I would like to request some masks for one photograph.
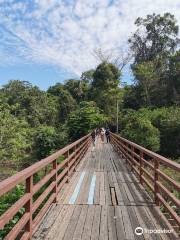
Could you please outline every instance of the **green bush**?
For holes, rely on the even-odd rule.
[[[126,123],[123,124],[125,125],[121,133],[122,137],[123,137],[140,145],[155,152],[156,152],[159,150],[160,146],[160,134],[158,129],[152,125],[151,121],[144,117],[140,116],[137,115],[139,114],[133,113],[135,114],[130,113],[128,119],[126,115]]]
[[[35,133],[34,140],[34,146],[37,158],[40,159],[44,158],[51,154],[57,147],[58,137],[58,135],[54,127],[44,126],[39,126],[41,127],[37,128]]]
[[[180,108],[178,107],[168,107],[170,108],[165,108],[157,109],[153,111],[152,112],[151,120],[154,126],[158,128],[160,132],[160,145],[161,145],[160,149],[160,153],[168,157],[175,158],[179,158],[180,156]]]
[[[122,132],[121,133],[124,137],[150,149],[154,151],[157,151],[164,156],[175,159],[178,159],[180,156],[180,107],[164,107],[162,108],[158,108],[154,109],[146,108],[139,109],[138,111],[130,110],[123,111],[120,115],[120,124]]]

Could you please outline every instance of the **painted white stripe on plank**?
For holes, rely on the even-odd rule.
[[[95,190],[96,176],[97,175],[93,175],[90,186],[89,194],[88,199],[88,204],[93,204],[94,194]]]
[[[85,174],[85,171],[83,171],[78,182],[74,191],[69,201],[69,204],[74,204],[76,200],[81,187]]]

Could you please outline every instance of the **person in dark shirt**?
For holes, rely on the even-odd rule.
[[[110,131],[108,127],[105,132],[107,143],[110,142]]]

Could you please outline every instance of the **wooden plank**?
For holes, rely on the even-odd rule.
[[[62,207],[64,206],[60,205],[53,204],[50,208],[46,215],[45,216],[37,231],[35,233],[33,237],[34,240],[36,239],[41,240],[45,239],[45,237],[48,233],[55,222],[62,209]]]
[[[106,201],[107,206],[108,205],[111,205],[112,203],[111,202],[110,189],[109,185],[108,180],[107,172],[104,172],[105,186]]]
[[[88,207],[89,206],[85,205],[83,206],[82,207],[81,214],[80,214],[76,227],[75,231],[73,235],[73,240],[81,240],[81,238],[83,231],[84,225],[86,218],[86,216],[88,211]]]
[[[148,228],[145,222],[144,221],[143,217],[141,215],[138,210],[139,210],[139,207],[134,207],[134,211],[136,215],[137,219],[139,223],[139,226],[138,227],[144,228],[142,229]],[[151,237],[153,236],[146,233],[144,231],[143,234],[144,239],[152,240],[153,238]]]
[[[111,186],[110,190],[111,194],[111,198],[112,204],[113,206],[117,205],[117,202],[115,188],[114,187],[112,188]]]
[[[110,188],[115,186],[114,185],[112,178],[112,175],[110,171],[108,172],[107,173],[107,177],[108,183],[110,187]]]
[[[114,206],[108,206],[108,229],[109,239],[111,240],[115,240],[117,239],[116,228],[116,221],[115,210]]]
[[[88,212],[87,214],[85,223],[83,231],[82,238],[84,240],[89,240],[91,239],[91,235],[93,223],[94,214],[95,210],[95,206],[93,205],[89,205],[88,208]]]
[[[121,206],[120,209],[121,207],[121,211],[123,218],[124,227],[125,231],[126,239],[135,239],[134,234],[133,227],[132,229],[130,218],[128,213],[127,208],[126,206]]]
[[[100,172],[100,205],[105,205],[105,200],[106,202],[105,195],[105,188],[104,177],[104,173],[102,172]]]
[[[97,240],[99,239],[100,229],[101,212],[101,206],[97,206],[99,205],[95,206],[95,210],[93,224],[91,238],[91,240]]]
[[[108,208],[107,210],[108,206],[104,206],[106,205],[102,206],[101,215],[100,231],[100,233],[99,240],[108,240]]]
[[[123,199],[121,191],[120,191],[118,183],[114,183],[116,194],[117,200],[117,204],[120,205],[123,201]]]
[[[112,179],[113,183],[117,183],[116,172],[113,171],[111,174],[112,174]]]
[[[122,239],[126,239],[124,225],[122,215],[120,206],[115,206],[115,213],[116,221],[116,225],[117,239],[121,240]]]
[[[60,191],[58,195],[58,203],[63,204],[63,201],[64,203],[66,196],[67,198],[67,195],[72,187],[72,184],[76,184],[78,180],[79,172],[76,172],[70,179],[69,183],[68,184],[64,184],[66,185],[62,188],[64,189]],[[67,200],[66,201],[67,203]]]
[[[132,228],[133,230],[134,237],[136,240],[142,240],[144,239],[143,235],[138,235],[134,234],[135,233],[135,229],[138,227],[140,227],[140,225],[138,219],[134,210],[134,207],[132,206],[128,206],[127,209],[130,219]]]
[[[77,222],[79,218],[81,211],[82,207],[83,206],[80,205],[76,206],[72,216],[70,220],[69,224],[66,230],[63,240],[69,240],[73,239],[73,235],[76,228]]]
[[[138,225],[144,229],[154,229],[154,225],[153,224],[146,214],[142,206],[134,206],[134,210],[139,223],[140,224]],[[143,234],[144,238],[150,240],[155,240],[159,239],[158,236],[153,235],[155,234],[149,234],[144,231]]]
[[[52,227],[48,233],[45,237],[46,240],[50,240],[55,239],[56,234],[60,225],[60,224],[64,218],[67,212],[68,206],[66,205],[64,205],[60,213],[56,219],[56,220]]]
[[[146,201],[143,196],[142,191],[139,191],[139,189],[137,189],[137,183],[133,184],[135,183],[128,183],[128,186],[129,190],[131,193],[134,199],[135,203],[139,204],[142,203],[146,202]],[[149,202],[148,200],[147,203]]]
[[[71,197],[72,196],[74,191],[76,187],[83,172],[77,172],[76,178],[74,179],[75,180],[69,183],[69,187],[65,198],[64,199],[63,204],[69,204],[69,201]]]
[[[123,183],[123,185],[128,201],[129,202],[134,202],[134,199],[132,195],[130,190],[129,189],[129,184],[125,183]]]
[[[117,177],[118,183],[121,182],[125,182],[124,176],[123,175],[121,171],[119,172],[118,173]]]
[[[129,201],[126,194],[124,187],[124,183],[118,183],[119,189],[121,193],[122,197],[122,200],[124,204],[125,205],[129,204]]]
[[[74,205],[69,205],[67,209],[67,212],[65,216],[60,223],[58,228],[57,229],[55,237],[54,235],[54,240],[59,240],[63,239],[64,236],[69,223],[75,207]]]
[[[87,204],[88,195],[89,187],[92,173],[91,175],[91,173],[86,171],[86,176],[85,176],[82,184],[81,187],[80,191],[76,200],[75,204]]]
[[[94,196],[94,204],[100,204],[100,176],[99,172],[97,172],[95,173],[96,177],[96,182]]]

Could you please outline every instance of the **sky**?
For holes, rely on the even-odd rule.
[[[180,25],[180,0],[81,0],[0,0],[0,86],[7,83],[10,79],[18,79],[28,81],[44,90],[57,82],[62,82],[67,79],[72,78],[79,78],[82,72],[95,68],[99,64],[99,59],[95,56],[94,52],[100,49],[105,53],[115,55],[126,52],[128,48],[127,40],[136,29],[134,22],[138,16],[144,17],[148,14],[156,13],[163,14],[166,12],[172,12]],[[122,81],[130,83],[134,80],[128,65],[123,72]]]

